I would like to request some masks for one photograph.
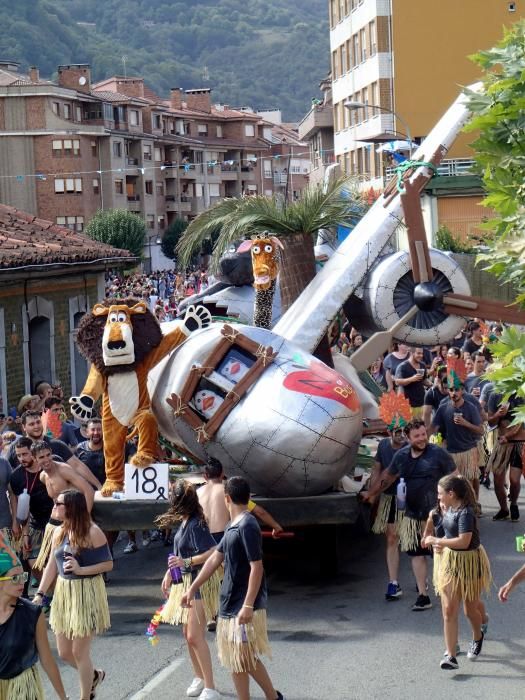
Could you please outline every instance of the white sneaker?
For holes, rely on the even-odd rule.
[[[208,688],[204,688],[199,696],[199,700],[221,700],[221,696],[217,690]]]
[[[190,685],[187,689],[186,694],[189,697],[199,697],[204,688],[204,682],[202,678],[195,677]]]
[[[150,542],[151,542],[150,538],[143,538],[142,542],[142,546],[145,547],[149,546]]]
[[[137,546],[134,542],[130,541],[129,541],[127,545],[123,550],[125,554],[137,552]]]

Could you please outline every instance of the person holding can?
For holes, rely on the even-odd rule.
[[[162,591],[167,600],[160,615],[161,621],[171,624],[182,624],[195,677],[186,692],[188,697],[197,697],[201,700],[220,700],[220,694],[215,688],[210,650],[205,636],[207,620],[211,620],[217,615],[221,577],[219,570],[200,587],[195,596],[195,601],[191,608],[185,607],[181,604],[183,595],[188,591],[203,564],[215,550],[216,543],[210,532],[194,486],[189,482],[179,478],[170,496],[170,506],[167,512],[155,521],[160,528],[172,528],[178,525],[173,542],[173,553],[168,558],[168,568],[161,584]]]

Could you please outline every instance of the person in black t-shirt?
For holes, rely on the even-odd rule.
[[[189,604],[202,584],[209,579],[224,561],[224,577],[221,587],[220,605],[217,629],[217,643],[220,663],[230,670],[239,698],[249,698],[249,676],[256,681],[263,691],[266,698],[274,700],[283,700],[282,694],[275,689],[265,667],[259,658],[261,654],[269,654],[270,650],[267,636],[266,609],[267,594],[262,559],[262,538],[258,522],[247,510],[250,494],[249,484],[241,477],[231,477],[225,484],[225,499],[231,518],[231,522],[215,552],[210,557],[182,600],[182,604]]]
[[[437,484],[440,478],[455,471],[455,465],[449,454],[444,449],[429,443],[426,429],[422,420],[414,420],[406,426],[405,432],[409,444],[397,451],[380,484],[361,495],[365,501],[373,501],[378,494],[386,489],[400,477],[404,478],[406,485],[406,503],[405,516],[400,524],[399,531],[401,550],[407,552],[411,558],[412,566],[418,589],[418,597],[412,611],[423,611],[433,606],[426,592],[427,566],[426,558],[430,553],[427,549],[423,548],[420,541],[429,512],[435,505],[437,498]]]
[[[430,430],[432,418],[435,414],[442,400],[448,398],[447,383],[447,371],[446,366],[441,366],[437,371],[437,375],[431,388],[426,391],[424,399],[423,413],[422,417],[428,432],[429,428]]]
[[[0,698],[16,698],[22,700],[30,698],[44,698],[37,664],[38,660],[52,684],[58,697],[62,700],[67,698],[58,668],[49,645],[46,621],[41,609],[22,597],[25,579],[29,576],[24,571],[17,557],[0,535]]]
[[[395,374],[395,384],[402,388],[403,393],[409,401],[415,418],[419,418],[422,414],[422,408],[424,403],[425,391],[426,366],[423,360],[423,348],[419,347],[415,347],[411,351],[409,359],[401,363],[397,368]]]
[[[396,492],[397,482],[394,483],[381,493],[376,516],[372,529],[375,534],[384,533],[386,538],[386,559],[389,581],[385,597],[389,601],[395,600],[402,596],[402,589],[398,582],[399,564],[399,550],[398,521],[402,516],[402,512],[397,510],[396,501]],[[381,481],[382,475],[390,464],[396,452],[407,443],[403,428],[396,427],[388,430],[389,437],[382,439],[378,445],[372,470],[370,484],[372,488]]]
[[[458,619],[459,606],[463,601],[464,612],[471,625],[473,637],[467,655],[470,660],[475,660],[481,651],[488,620],[484,605],[481,601],[481,595],[490,591],[492,580],[489,560],[480,540],[477,519],[475,513],[476,497],[471,486],[466,478],[459,475],[450,475],[442,478],[438,484],[438,498],[440,506],[441,518],[438,522],[438,529],[442,530],[443,536],[430,535],[422,539],[423,546],[432,547],[439,557],[439,563],[435,577],[436,591],[442,600],[446,653],[440,663],[441,669],[454,669],[458,667],[456,658],[458,638]]]

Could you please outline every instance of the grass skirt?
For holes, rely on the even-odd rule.
[[[60,523],[57,524],[57,521],[50,522],[46,525],[40,549],[39,554],[33,566],[33,569],[43,571],[51,554],[53,537],[56,530]]]
[[[45,697],[38,669],[36,664],[15,677],[7,680],[0,680],[0,700],[44,700]]]
[[[101,573],[95,576],[69,580],[59,576],[56,583],[49,621],[54,634],[61,634],[69,639],[80,638],[95,635],[105,631],[110,627],[110,617],[106,589]]]
[[[479,468],[480,454],[477,446],[465,452],[453,453],[449,453],[453,460],[457,468],[459,474],[469,480],[479,479]]]
[[[183,596],[190,588],[192,581],[192,575],[189,573],[183,573],[182,578],[182,582],[171,586],[169,597],[161,613],[161,621],[172,625],[187,624],[188,619],[189,609],[181,607],[181,601]],[[217,614],[219,603],[219,597],[222,575],[222,569],[218,568],[212,575],[199,589],[200,597],[202,601],[206,620],[213,620]]]
[[[403,516],[398,525],[398,533],[400,541],[400,548],[403,552],[416,550],[421,545],[421,538],[426,522],[409,517]]]
[[[382,493],[380,496],[378,507],[372,530],[373,534],[381,534],[386,532],[388,521],[393,499],[397,499],[395,494],[386,494]],[[394,524],[398,527],[401,521],[404,517],[404,511],[399,511],[396,506],[395,522]]]
[[[476,550],[456,550],[445,548],[439,556],[440,561],[433,578],[436,592],[439,596],[446,587],[464,601],[471,601],[478,600],[483,592],[488,593],[492,583],[492,578],[490,564],[485,550],[481,544]]]
[[[252,622],[244,626],[245,640],[242,639],[242,631],[237,624],[237,617],[225,618],[219,617],[217,623],[217,630],[216,635],[219,660],[222,666],[235,673],[248,672],[254,669],[260,656],[265,655],[271,657],[271,651],[267,635],[266,609],[255,610]]]

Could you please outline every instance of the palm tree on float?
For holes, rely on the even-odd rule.
[[[224,253],[232,243],[256,234],[269,232],[279,238],[284,247],[279,279],[282,310],[286,311],[313,278],[316,273],[314,251],[315,236],[320,229],[335,228],[340,225],[351,226],[363,216],[366,207],[353,179],[344,177],[331,182],[326,189],[321,185],[310,186],[304,190],[300,199],[286,204],[279,197],[255,196],[225,199],[198,216],[189,224],[177,246],[177,257],[183,265],[187,265],[195,252],[201,249],[203,242],[212,236],[217,236],[213,252],[214,262]]]

